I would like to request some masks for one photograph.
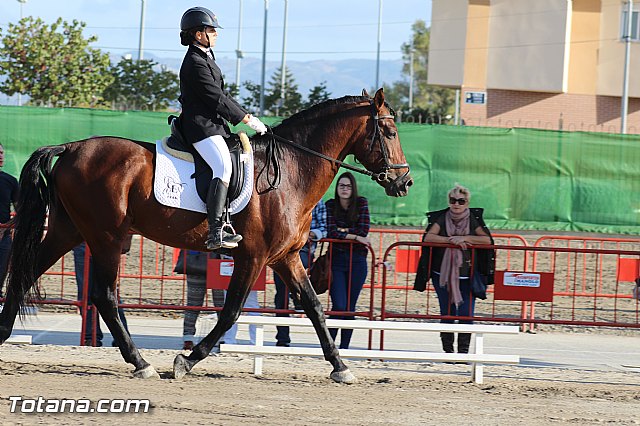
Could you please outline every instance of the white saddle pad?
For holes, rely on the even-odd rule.
[[[154,179],[154,195],[161,204],[171,207],[206,213],[206,205],[197,193],[195,180],[190,177],[194,172],[193,157],[188,153],[179,152],[180,158],[176,158],[168,153],[171,149],[166,147],[166,138],[156,142],[156,167]],[[231,215],[236,214],[246,207],[251,197],[253,189],[253,154],[249,147],[248,153],[241,153],[242,167],[244,167],[245,177],[242,190],[239,196],[230,203],[229,211]]]

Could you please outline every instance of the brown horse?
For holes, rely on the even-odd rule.
[[[20,194],[15,223],[15,232],[5,306],[0,315],[0,343],[10,336],[19,309],[39,292],[33,287],[36,280],[62,256],[83,240],[87,241],[93,256],[95,273],[91,299],[117,342],[124,360],[135,367],[134,376],[144,378],[157,376],[155,369],[143,359],[118,318],[114,291],[122,244],[130,229],[157,242],[175,247],[203,250],[208,226],[204,214],[163,206],[154,199],[153,185],[155,148],[153,144],[112,137],[96,137],[82,141],[40,148],[26,162],[20,176]],[[325,359],[333,365],[331,379],[348,383],[356,380],[341,359],[327,328],[321,304],[313,290],[298,254],[307,239],[312,209],[328,188],[346,156],[352,153],[387,192],[391,196],[405,196],[412,182],[392,115],[381,88],[372,99],[363,90],[363,96],[350,96],[324,102],[286,119],[269,134],[254,137],[256,189],[247,207],[234,216],[234,226],[245,238],[233,252],[235,264],[226,302],[215,327],[193,350],[189,356],[178,355],[174,362],[174,377],[181,378],[210,353],[215,343],[234,323],[254,282],[265,265],[271,266],[300,300],[318,335]],[[272,170],[275,163],[280,165],[280,187],[269,187],[268,178],[261,170]],[[49,213],[48,231],[42,240],[47,209]]]

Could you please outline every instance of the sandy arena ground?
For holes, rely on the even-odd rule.
[[[130,366],[124,364],[117,349],[108,348],[4,345],[0,353],[0,423],[4,425],[17,424],[38,424],[59,425],[120,423],[134,421],[148,424],[285,425],[325,424],[350,425],[387,424],[410,425],[494,425],[515,424],[538,425],[561,424],[640,424],[640,387],[637,372],[608,372],[563,369],[491,366],[483,385],[471,383],[467,365],[369,362],[348,360],[348,364],[360,381],[353,385],[336,384],[327,379],[331,367],[321,359],[287,357],[269,358],[262,378],[253,377],[251,358],[229,355],[210,357],[201,363],[181,381],[169,379],[176,350],[142,350],[143,356],[156,367],[162,379],[132,379]],[[95,403],[98,399],[149,398],[153,407],[149,413],[127,414],[10,414],[8,397],[13,395],[29,398],[87,398]]]
[[[117,349],[68,346],[33,345],[29,346],[3,345],[0,349],[0,425],[35,424],[62,425],[143,422],[147,424],[284,425],[328,424],[345,425],[459,425],[640,424],[640,376],[638,370],[609,370],[522,366],[490,366],[485,369],[485,385],[471,383],[469,366],[433,363],[346,361],[360,382],[353,385],[334,384],[329,378],[330,365],[323,360],[311,358],[281,357],[267,358],[262,379],[252,376],[252,361],[249,357],[229,355],[210,357],[196,366],[192,373],[179,382],[170,378],[173,360],[178,351],[165,349],[143,349],[142,354],[160,373],[161,379],[143,380],[131,378],[132,367],[124,363]],[[85,398],[95,402],[101,399],[150,399],[152,408],[149,413],[127,414],[10,414],[9,396],[28,398]],[[124,302],[183,303],[185,285],[181,281],[161,286],[153,282],[122,285]],[[75,298],[75,283],[70,276],[61,290],[58,278],[47,278],[42,281],[49,294],[71,299]],[[395,296],[401,309],[412,309],[401,292]],[[635,312],[636,306],[621,306],[618,312]],[[480,304],[480,309],[491,309],[490,300]],[[635,330],[618,330],[613,333],[634,334]],[[145,266],[155,264],[150,252]],[[130,257],[137,260],[136,247],[135,243]],[[368,295],[364,292],[359,300],[368,301]],[[162,316],[182,314],[162,312]],[[637,359],[630,359],[629,364],[638,364]],[[262,300],[273,300],[271,293]],[[49,306],[44,311],[60,310]],[[72,261],[67,255],[68,269]]]

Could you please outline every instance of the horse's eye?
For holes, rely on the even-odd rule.
[[[393,138],[392,139],[396,137],[397,133],[398,132],[392,131],[390,131],[389,134],[389,138]]]

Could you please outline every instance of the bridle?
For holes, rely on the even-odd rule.
[[[394,120],[394,115],[391,114],[378,116],[377,111],[372,100],[371,103],[373,124],[374,128],[370,146],[370,152],[372,152],[376,140],[379,140],[380,149],[385,163],[381,172],[371,174],[371,178],[380,182],[382,182],[388,179],[388,170],[395,169],[407,168],[407,170],[404,174],[393,181],[394,182],[407,176],[410,170],[408,163],[394,164],[390,163],[387,147],[383,140],[383,135],[379,125],[379,120],[386,119]]]
[[[379,120],[386,119],[394,119],[393,114],[379,116],[372,99],[370,102],[372,111],[371,118],[373,121],[373,132],[369,149],[372,153],[376,140],[379,141],[380,147],[384,162],[384,165],[380,172],[372,172],[364,168],[351,165],[343,161],[335,159],[326,155],[301,145],[297,144],[292,141],[274,134],[270,126],[268,129],[270,134],[274,139],[312,155],[331,162],[339,166],[358,173],[371,177],[371,179],[380,182],[387,180],[389,170],[396,169],[407,168],[407,172],[395,179],[392,183],[407,176],[410,170],[408,163],[394,164],[389,162],[389,156],[387,148],[383,141],[383,136],[379,124]]]

